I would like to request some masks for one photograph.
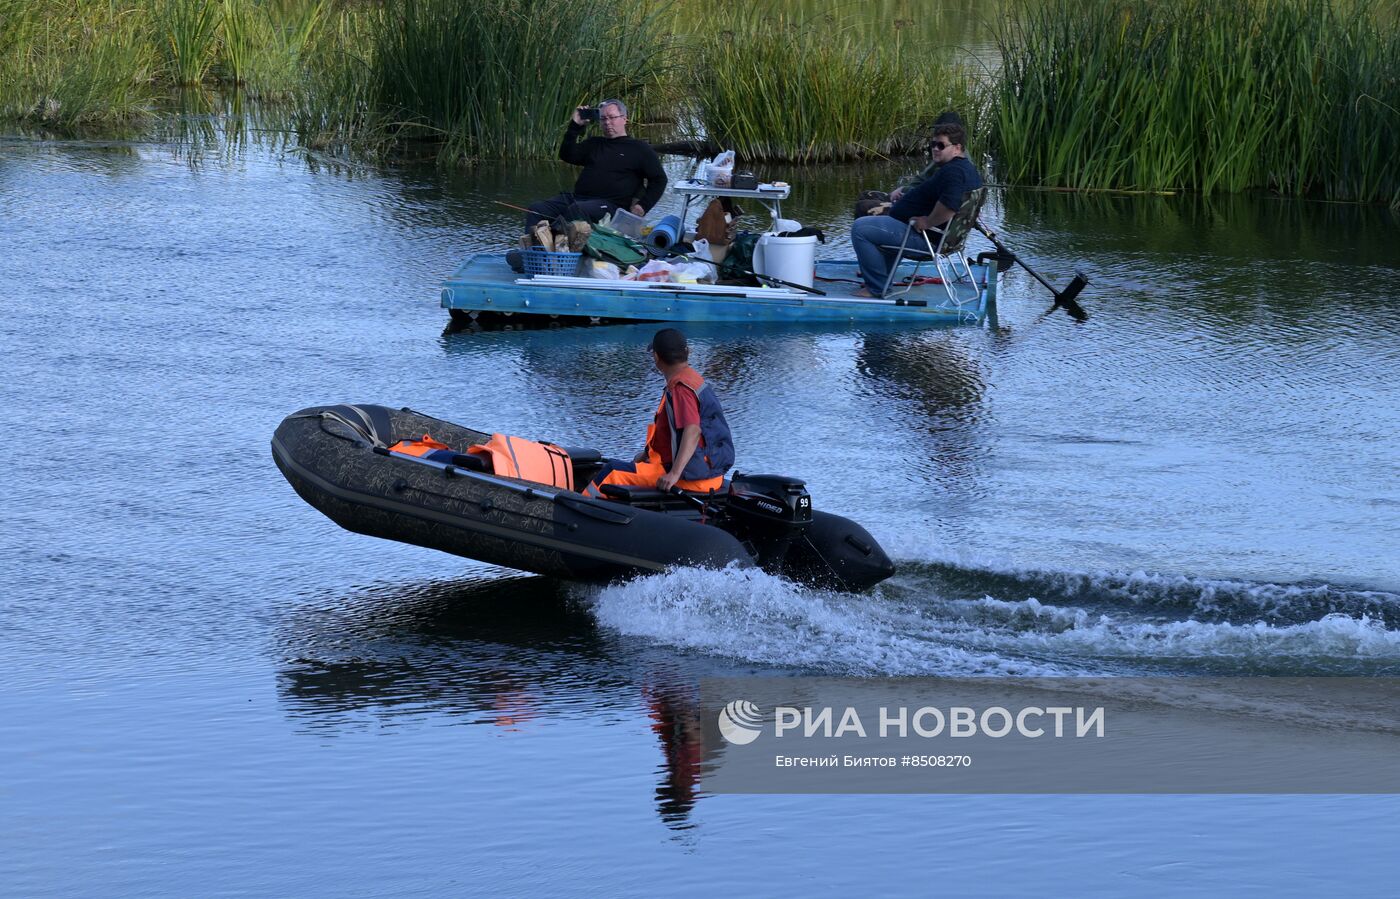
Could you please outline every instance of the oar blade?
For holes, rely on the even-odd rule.
[[[1076,298],[1089,283],[1088,277],[1082,272],[1077,271],[1075,276],[1064,290],[1056,293],[1055,306],[1064,308],[1069,315],[1078,321],[1086,321],[1089,316],[1081,305],[1077,303]]]

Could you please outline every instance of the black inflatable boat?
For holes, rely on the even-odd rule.
[[[864,590],[892,575],[895,566],[866,529],[844,518],[814,509],[803,482],[786,476],[733,474],[721,490],[704,497],[606,485],[607,499],[594,499],[570,489],[502,475],[493,470],[491,454],[477,454],[493,436],[412,411],[373,405],[314,406],[286,417],[271,439],[274,460],[299,496],[347,530],[542,574],[598,581],[686,566],[753,566],[806,584],[850,591]],[[603,463],[597,450],[567,449],[572,484],[585,485]],[[419,457],[396,451],[401,442],[427,436],[448,448]]]

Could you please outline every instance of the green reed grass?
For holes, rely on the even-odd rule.
[[[371,155],[384,149],[388,143],[371,95],[376,80],[373,65],[375,36],[382,27],[381,12],[373,8],[349,7],[325,20],[324,26],[312,33],[304,52],[307,59],[304,79],[294,99],[293,124],[303,145],[309,149]]]
[[[1115,0],[1032,0],[1017,7],[1000,39],[1005,68],[997,88],[991,145],[1004,180],[1086,189],[1193,189],[1206,193],[1266,188],[1292,195],[1317,194],[1335,199],[1400,202],[1400,169],[1393,162],[1400,145],[1400,46],[1393,18],[1382,18],[1366,0],[1343,4],[1320,0],[1187,0],[1172,4]]]
[[[222,45],[215,71],[221,81],[241,86],[254,96],[264,99],[290,96],[300,87],[307,50],[326,15],[326,3],[322,0],[222,0]]]
[[[235,85],[264,101],[289,97],[301,87],[309,61],[308,52],[327,17],[327,0],[0,0],[0,118],[60,127],[114,123],[150,117],[159,105],[172,105],[176,88],[214,82]]]
[[[240,0],[222,0],[222,60],[226,79],[234,84],[247,84],[252,57],[261,37],[254,4]]]
[[[669,56],[668,40],[642,6],[595,0],[484,0],[470,5],[453,0],[391,0],[365,11],[353,32],[325,57],[333,62],[308,90],[303,126],[321,142],[350,142],[387,152],[421,144],[443,160],[542,157],[555,155],[565,124],[575,106],[612,96],[631,104],[634,123],[643,112],[632,103],[645,86],[653,84]]]
[[[744,159],[818,160],[899,155],[922,148],[923,126],[944,108],[958,109],[968,124],[975,157],[989,149],[1000,180],[1087,189],[1196,189],[1206,194],[1266,188],[1290,195],[1400,202],[1400,16],[1392,0],[1009,0],[1010,12],[999,34],[1002,70],[960,68],[961,54],[934,40],[920,4],[901,0],[872,14],[828,0],[754,4],[736,0],[240,0],[0,0],[0,119],[68,128],[146,118],[172,105],[176,86],[221,83],[264,101],[286,99],[304,145],[445,159],[552,157],[572,106],[616,95],[633,105],[633,122],[676,121],[683,131],[735,148]],[[977,7],[969,0],[955,18],[964,24]]]
[[[792,19],[778,6],[713,11],[708,28],[694,37],[697,66],[692,87],[698,121],[705,135],[748,159],[812,161],[903,155],[923,148],[928,123],[940,110],[955,108],[974,127],[985,104],[985,89],[980,75],[951,62],[949,54],[932,51],[923,42],[905,39],[902,28],[876,39],[824,19],[817,22]]]
[[[220,26],[223,20],[224,4],[216,0],[163,0],[158,8],[160,26],[163,30],[167,75],[176,85],[192,85],[201,83],[213,64],[220,41]]]
[[[148,21],[143,11],[83,0],[44,3],[24,0],[0,0],[0,117],[61,127],[90,123],[109,123],[144,118],[150,114],[155,57],[146,35]]]

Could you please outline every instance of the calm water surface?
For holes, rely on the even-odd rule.
[[[332,167],[272,143],[230,144],[214,136],[203,144],[0,141],[0,373],[12,433],[0,596],[0,882],[6,895],[350,895],[737,892],[768,896],[899,892],[1304,894],[1394,883],[1397,801],[1354,797],[749,797],[698,792],[684,750],[698,678],[744,674],[1400,674],[1400,340],[1400,227],[1384,211],[1253,198],[1084,197],[999,191],[987,218],[1058,283],[1080,266],[1092,276],[1087,324],[1049,314],[1045,292],[1019,271],[1005,277],[998,329],[693,328],[696,363],[724,397],[743,467],[804,475],[818,505],[865,523],[899,560],[900,574],[867,597],[805,591],[765,575],[684,571],[600,589],[555,582],[343,532],[299,500],[272,466],[267,441],[283,415],[314,402],[405,404],[470,426],[622,451],[636,442],[660,386],[643,349],[654,325],[451,333],[435,285],[467,252],[500,247],[517,216],[492,200],[519,204],[567,185],[569,173],[552,165],[451,174]],[[797,185],[788,212],[832,234],[824,254],[846,257],[849,197],[919,166],[912,161],[879,168],[767,171]]]

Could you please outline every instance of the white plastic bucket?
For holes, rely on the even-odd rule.
[[[817,238],[815,235],[796,237],[779,237],[771,232],[762,235],[755,246],[753,256],[754,272],[809,287],[813,286]]]

